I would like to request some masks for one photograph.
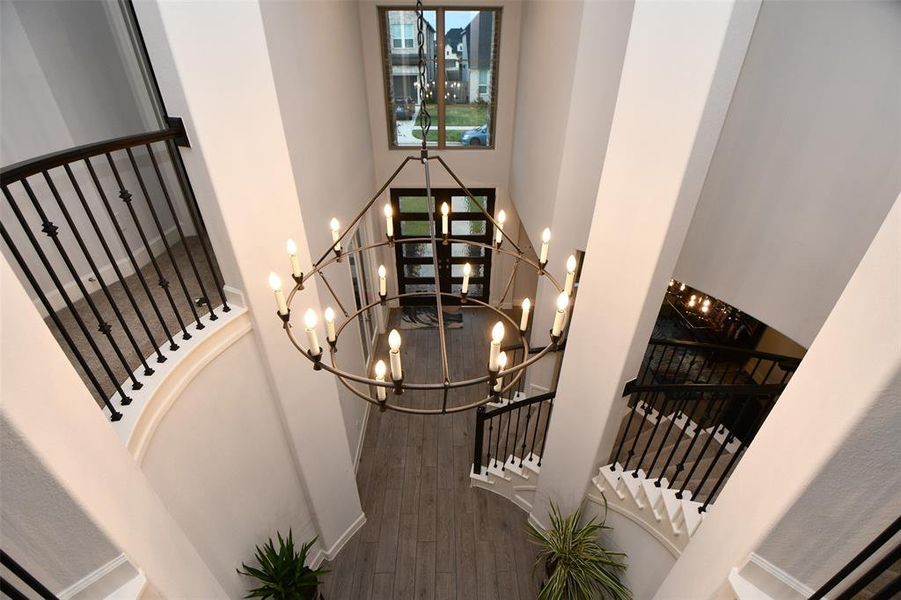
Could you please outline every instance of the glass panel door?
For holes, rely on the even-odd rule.
[[[439,284],[442,292],[461,294],[464,264],[469,263],[472,269],[468,293],[469,298],[487,302],[490,294],[491,252],[484,247],[463,242],[491,245],[493,226],[481,209],[494,214],[494,189],[472,190],[475,201],[456,189],[434,189],[435,206],[439,207],[446,201],[451,208],[449,222],[451,242],[446,245],[439,242],[437,250]],[[435,293],[435,274],[430,241],[395,244],[395,253],[400,293]],[[426,238],[430,235],[429,218],[430,204],[423,189],[393,189],[392,204],[398,220],[397,241],[413,238]],[[401,298],[401,305],[432,304],[435,300],[425,295]],[[437,211],[434,216],[440,239],[441,215]],[[444,297],[443,302],[448,305],[459,304],[459,299]]]

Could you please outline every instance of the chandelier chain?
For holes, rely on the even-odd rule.
[[[427,147],[427,136],[431,128],[431,116],[428,111],[426,102],[427,78],[427,55],[425,47],[426,39],[425,29],[426,25],[422,0],[417,0],[416,6],[417,20],[417,33],[419,80],[419,89],[420,101],[419,122],[422,138],[422,147],[424,151]]]

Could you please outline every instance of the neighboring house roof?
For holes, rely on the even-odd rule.
[[[462,43],[464,35],[464,28],[458,28],[453,28],[448,30],[445,35],[445,44],[451,47],[454,52],[458,52],[458,46]]]

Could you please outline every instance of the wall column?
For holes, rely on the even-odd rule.
[[[137,2],[138,15],[171,113],[184,116],[192,148],[183,152],[190,175],[205,184],[210,195],[200,200],[202,207],[222,221],[219,237],[227,240],[255,327],[254,332],[265,359],[272,388],[280,403],[288,435],[315,520],[323,550],[331,557],[364,521],[335,378],[323,373],[314,373],[309,363],[293,348],[282,331],[271,292],[266,283],[269,271],[279,272],[287,285],[291,280],[285,240],[292,237],[298,244],[301,264],[307,267],[312,263],[279,106],[259,2],[162,2],[155,4]],[[307,306],[297,306],[292,320],[298,322]],[[316,285],[310,285],[309,298],[318,298]]]
[[[623,408],[623,384],[635,375],[694,210],[750,39],[760,2],[717,2],[673,3],[639,0],[635,5],[613,120],[590,232],[576,310],[574,314],[532,516],[543,524],[551,501],[568,513],[580,505],[594,470],[611,448]]]
[[[899,197],[791,381],[723,489],[716,504],[654,597],[661,600],[679,597],[704,599],[715,597],[724,586],[732,567],[741,567],[788,510],[846,442],[855,427],[876,403],[892,408],[881,417],[886,421],[897,420],[901,386],[901,319],[898,312],[901,296],[901,201]],[[869,440],[877,456],[888,442],[879,434]],[[822,535],[824,545],[835,541],[835,533]],[[861,478],[861,489],[874,479]],[[858,440],[854,442],[858,448],[866,446]]]
[[[165,598],[223,598],[227,595],[122,443],[49,330],[5,258],[0,255],[0,318],[3,346],[0,352],[2,377],[2,414],[17,431],[50,473],[95,524],[147,579],[156,590]]]

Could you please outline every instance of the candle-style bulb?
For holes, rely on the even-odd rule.
[[[447,202],[443,202],[440,208],[442,216],[443,215],[448,215],[450,211],[450,208]]]
[[[387,274],[387,271],[384,265],[380,265],[378,268],[378,276],[381,278],[385,278]]]
[[[308,308],[304,315],[304,322],[307,329],[311,329],[315,328],[317,324],[318,318],[315,311],[311,308]]]
[[[374,367],[375,376],[377,380],[383,380],[387,372],[386,363],[382,360],[378,360]]]
[[[561,293],[558,297],[556,301],[556,306],[559,311],[566,311],[569,301],[569,297],[565,293]]]
[[[383,208],[383,212],[386,218],[391,218],[393,215],[393,210],[390,204],[386,203]]]
[[[501,370],[505,369],[507,365],[507,353],[504,351],[500,351],[498,358],[498,365]]]
[[[523,312],[527,312],[530,310],[531,306],[531,302],[529,298],[524,298],[521,305]]]
[[[335,311],[331,307],[327,307],[324,312],[324,318],[327,323],[334,323],[336,316]],[[315,321],[314,324],[315,326]]]
[[[542,233],[542,242],[546,244],[550,242],[551,236],[551,232],[549,228],[545,228]]]
[[[396,329],[392,329],[388,337],[388,343],[391,350],[396,352],[400,350],[401,344],[401,337],[399,333]]]
[[[505,223],[506,219],[506,214],[505,212],[502,208],[498,213],[496,219],[496,220],[499,225],[503,225]]]
[[[291,255],[296,255],[297,253],[297,246],[293,239],[288,239],[286,243],[287,252]]]
[[[280,278],[275,272],[271,272],[268,279],[269,285],[273,291],[277,291],[282,289],[282,283]]]
[[[463,265],[463,275],[468,277],[471,273],[471,266],[468,262]]]
[[[491,332],[493,343],[499,344],[503,340],[505,333],[505,329],[503,323],[499,320],[493,327]]]
[[[566,267],[567,273],[574,274],[577,266],[577,261],[575,255],[570,255],[567,260]]]
[[[340,225],[339,221],[335,218],[331,218],[329,225],[331,231],[337,233],[340,229]]]

